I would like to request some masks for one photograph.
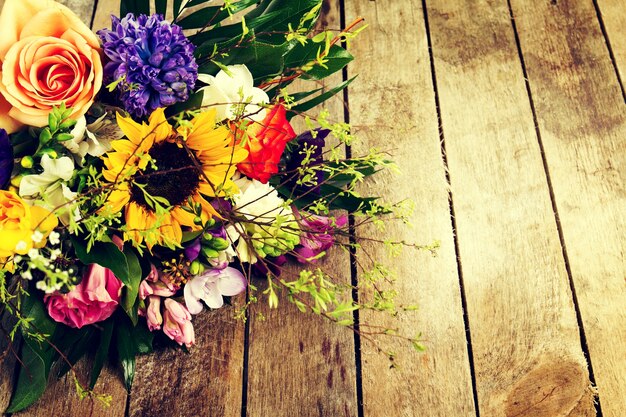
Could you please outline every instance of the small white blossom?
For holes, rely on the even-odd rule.
[[[60,242],[60,234],[57,232],[53,231],[49,234],[48,241],[49,243],[54,246],[59,244]]]
[[[20,263],[21,262],[23,258],[19,255],[15,255],[13,258],[13,262],[16,264]]]
[[[28,257],[34,260],[40,257],[39,249],[33,248],[28,251]]]
[[[28,280],[32,280],[32,274],[30,270],[30,269],[23,271],[21,275],[23,278]]]
[[[49,255],[50,260],[54,261],[59,257],[57,256],[61,255],[61,250],[57,249],[54,249],[50,251],[50,257]]]
[[[40,232],[39,231],[35,231],[32,235],[31,238],[34,243],[38,243],[37,244],[42,242],[44,238],[44,235]]]
[[[28,247],[26,242],[21,240],[16,244],[15,250],[19,252],[19,251],[23,251]]]

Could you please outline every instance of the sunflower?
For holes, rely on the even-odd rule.
[[[102,175],[113,187],[102,210],[114,213],[124,210],[126,227],[125,240],[129,239],[137,245],[143,242],[150,248],[154,245],[176,246],[181,243],[183,226],[197,231],[203,227],[196,223],[197,217],[190,203],[195,207],[201,207],[202,224],[215,215],[219,216],[207,198],[231,195],[239,190],[231,178],[237,165],[247,157],[247,151],[234,143],[228,127],[215,125],[215,110],[202,112],[189,122],[175,129],[167,122],[163,109],[157,109],[150,115],[148,123],[136,123],[129,117],[117,116],[117,123],[127,138],[112,142],[112,150],[103,157],[105,168]]]

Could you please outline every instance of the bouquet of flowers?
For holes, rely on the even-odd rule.
[[[15,412],[33,403],[44,392],[50,372],[67,373],[87,351],[95,355],[89,384],[76,379],[81,394],[89,395],[107,358],[119,360],[128,389],[132,382],[136,354],[150,352],[155,334],[189,350],[195,344],[193,317],[208,309],[219,309],[237,295],[247,298],[243,308],[233,313],[244,319],[248,304],[262,300],[276,307],[280,291],[302,311],[314,313],[353,328],[355,309],[393,310],[392,294],[378,288],[377,281],[389,278],[383,267],[375,263],[366,283],[372,296],[356,302],[351,295],[356,287],[338,284],[316,264],[334,245],[356,254],[355,227],[370,223],[383,227],[382,215],[402,218],[404,207],[359,194],[356,186],[366,177],[392,164],[375,149],[362,157],[344,157],[344,147],[354,140],[347,124],[333,122],[323,109],[314,117],[305,113],[342,91],[353,79],[325,89],[319,81],[341,70],[353,59],[345,46],[360,29],[360,19],[344,30],[315,30],[322,0],[239,0],[217,5],[203,0],[175,0],[170,10],[165,1],[145,1],[121,1],[120,16],[111,16],[111,27],[92,32],[69,8],[50,0],[6,0],[0,19],[0,287],[5,335],[21,366],[9,412]],[[288,277],[281,266],[290,261],[302,265],[296,276]],[[297,78],[314,83],[313,89],[294,88]],[[295,116],[305,119],[300,133],[290,123]],[[254,279],[267,280],[267,288],[258,292]],[[394,250],[398,242],[385,242]]]

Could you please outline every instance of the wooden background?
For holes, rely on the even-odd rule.
[[[110,409],[77,397],[70,379],[55,381],[41,402],[16,416],[226,416],[259,417],[323,416],[558,417],[573,416],[624,417],[626,413],[626,97],[622,80],[626,79],[626,0],[325,0],[322,24],[333,29],[362,15],[370,27],[349,47],[357,59],[342,77],[360,76],[348,89],[349,112],[338,101],[331,105],[335,118],[348,120],[365,141],[351,150],[355,155],[373,145],[392,152],[403,174],[380,176],[366,187],[397,201],[409,196],[415,201],[414,228],[391,227],[395,236],[420,243],[441,240],[438,257],[409,249],[396,261],[398,302],[420,304],[419,313],[402,315],[398,321],[406,334],[422,331],[428,351],[419,355],[400,343],[386,339],[384,347],[397,353],[397,370],[367,342],[347,331],[294,311],[285,304],[277,312],[256,304],[247,325],[233,319],[232,307],[196,317],[197,344],[191,355],[172,349],[139,358],[134,388],[128,396],[117,372],[108,368],[96,389],[114,395]],[[118,12],[116,0],[64,1],[97,30],[108,25],[108,14]],[[351,279],[348,254],[335,252],[326,264],[349,283]],[[7,362],[0,378],[0,404],[4,408],[9,399],[13,366]],[[380,318],[362,313],[361,320],[380,325]],[[383,250],[371,248],[380,259],[387,258]],[[268,316],[266,321],[255,320],[258,311]]]

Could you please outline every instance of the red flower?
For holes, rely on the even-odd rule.
[[[263,183],[267,183],[271,176],[278,172],[278,164],[287,143],[294,138],[296,134],[286,118],[286,111],[282,104],[277,104],[269,109],[264,120],[259,123],[253,123],[248,126],[246,131],[248,138],[242,146],[249,151],[248,157],[244,161],[237,165],[238,170],[250,178],[258,180]]]

